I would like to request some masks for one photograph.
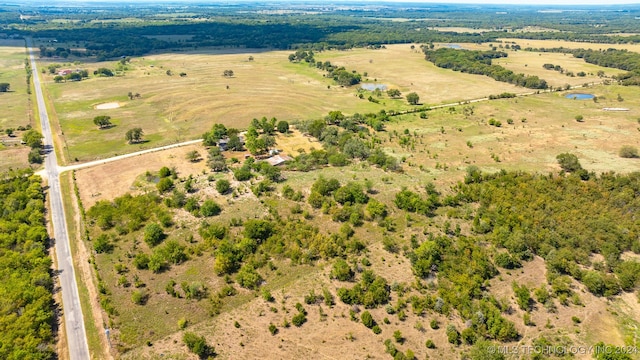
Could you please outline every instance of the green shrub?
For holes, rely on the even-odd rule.
[[[221,179],[216,182],[216,190],[221,194],[225,194],[229,192],[231,188],[230,182],[229,181],[225,179]]]
[[[186,345],[189,350],[200,357],[201,359],[205,359],[211,356],[215,356],[215,349],[211,346],[206,343],[206,339],[202,336],[198,336],[195,334],[190,332],[186,332],[183,336],[183,341]]]
[[[362,322],[366,327],[371,329],[375,324],[375,320],[374,322],[372,315],[367,311],[364,311],[361,316],[361,320]]]
[[[351,281],[354,276],[354,272],[344,259],[339,258],[335,262],[332,269],[331,274],[332,277],[337,279],[341,281]]]
[[[217,215],[221,212],[221,208],[220,207],[217,203],[212,200],[205,200],[201,207],[200,208],[200,214],[203,216],[208,217]]]
[[[141,290],[134,290],[131,297],[133,303],[137,305],[144,305],[148,299],[148,294]]]
[[[623,158],[636,158],[640,157],[637,148],[632,146],[626,145],[620,148],[619,152],[619,156]]]
[[[299,327],[303,325],[306,321],[306,316],[304,313],[300,312],[299,313],[295,315],[292,319],[292,323],[297,327]]]
[[[157,245],[163,241],[165,237],[165,235],[162,229],[158,224],[153,223],[146,226],[144,232],[144,240],[148,245],[152,247]]]
[[[170,177],[166,177],[161,179],[160,180],[156,185],[157,188],[160,193],[164,193],[174,188],[174,184]]]

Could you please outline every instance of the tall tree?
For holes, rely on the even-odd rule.
[[[414,92],[412,92],[408,94],[407,93],[406,98],[409,104],[414,105],[420,104],[419,103],[419,101],[420,99],[418,94]]]
[[[140,142],[142,138],[143,134],[143,130],[140,128],[134,128],[129,130],[128,130],[125,135],[126,140],[127,140],[130,144]]]
[[[112,124],[110,121],[111,117],[106,115],[102,115],[94,117],[93,121],[95,125],[99,126],[100,130],[101,129],[111,126]]]
[[[26,144],[27,145],[33,149],[38,149],[42,148],[42,143],[43,135],[39,132],[33,129],[31,129],[23,134],[23,138],[22,139]]]

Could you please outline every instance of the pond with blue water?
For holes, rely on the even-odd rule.
[[[589,100],[594,98],[596,96],[592,94],[577,93],[573,93],[571,94],[567,94],[565,97],[569,99],[578,100]]]
[[[377,89],[382,90],[386,90],[387,88],[388,87],[384,84],[364,83],[363,82],[360,86],[362,89],[370,91],[373,91]]]

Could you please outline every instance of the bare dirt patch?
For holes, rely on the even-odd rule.
[[[191,174],[198,174],[207,170],[205,161],[193,163],[185,159],[188,152],[195,150],[206,157],[206,151],[201,145],[192,145],[146,154],[76,171],[76,177],[81,199],[84,205],[88,209],[100,200],[110,200],[129,192],[138,190],[133,186],[137,177],[147,171],[158,171],[161,167],[166,166],[170,168],[175,167],[180,177],[185,177]]]
[[[108,103],[103,103],[95,106],[95,109],[101,110],[114,109],[121,107],[120,103],[116,102],[110,102]]]

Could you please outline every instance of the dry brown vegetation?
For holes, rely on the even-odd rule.
[[[198,145],[144,155],[75,172],[81,198],[86,209],[99,200],[109,200],[126,193],[154,191],[156,185],[145,180],[145,171],[157,172],[161,166],[176,167],[179,185],[192,174],[195,178],[197,199],[213,198],[224,210],[211,221],[226,224],[233,218],[263,218],[272,206],[282,218],[290,217],[293,203],[277,197],[284,183],[306,195],[319,175],[345,182],[371,180],[377,199],[389,205],[403,247],[409,243],[410,235],[436,230],[450,217],[442,212],[431,218],[408,215],[392,206],[393,198],[403,186],[415,191],[434,181],[443,192],[463,178],[467,166],[476,165],[485,171],[520,170],[543,173],[559,171],[555,156],[563,151],[577,154],[585,170],[627,172],[640,170],[639,161],[617,157],[619,143],[638,145],[638,122],[640,103],[634,88],[601,85],[579,90],[597,95],[597,102],[565,99],[565,91],[481,102],[428,111],[426,120],[415,114],[393,117],[383,132],[375,133],[385,151],[403,162],[404,173],[388,173],[360,161],[342,168],[331,167],[309,172],[282,172],[287,182],[275,185],[275,198],[257,198],[246,183],[235,182],[231,174],[209,174],[204,161],[189,164],[185,153],[196,148],[205,157],[207,150]],[[448,344],[444,329],[450,322],[463,330],[464,322],[457,314],[446,318],[432,312],[420,317],[408,310],[404,321],[380,308],[369,310],[382,329],[380,336],[349,318],[351,308],[336,298],[334,306],[304,304],[304,297],[313,289],[319,295],[325,286],[333,295],[344,283],[329,279],[332,261],[319,261],[315,266],[293,265],[286,259],[273,259],[275,269],[259,269],[276,301],[268,303],[258,293],[235,286],[240,293],[224,304],[220,315],[210,318],[203,302],[170,297],[164,288],[169,279],[202,282],[214,295],[225,283],[213,270],[213,257],[208,251],[159,274],[131,269],[125,277],[140,276],[150,297],[145,307],[131,304],[131,288],[114,286],[120,276],[113,267],[127,257],[136,239],[126,238],[116,241],[117,251],[98,260],[101,277],[110,287],[116,307],[121,310],[114,323],[123,359],[196,358],[184,346],[178,319],[188,319],[187,329],[205,336],[221,358],[386,358],[383,342],[399,329],[407,340],[397,348],[414,350],[418,358],[459,358],[466,349]],[[213,120],[241,128],[253,117],[272,116],[284,119],[315,119],[334,109],[347,113],[401,108],[401,101],[382,97],[380,106],[355,98],[355,89],[325,88],[329,82],[313,69],[286,62],[286,52],[253,53],[255,63],[245,60],[249,53],[155,55],[132,61],[132,70],[123,77],[87,80],[76,84],[49,84],[64,127],[94,116],[94,105],[118,100],[125,106],[112,110],[119,127],[147,111],[151,112],[139,120],[149,127],[153,145],[180,127],[182,137],[209,129]],[[541,305],[532,312],[533,327],[524,325],[510,285],[514,280],[532,288],[546,282],[544,260],[536,258],[521,269],[505,271],[490,281],[491,294],[511,304],[514,311],[506,315],[524,337],[516,344],[528,344],[540,335],[587,345],[602,340],[621,346],[632,332],[629,328],[639,321],[635,295],[629,294],[612,301],[592,296],[577,281],[571,284],[584,305],[559,306],[558,313],[547,313]],[[433,104],[472,99],[505,92],[529,92],[482,77],[435,68],[405,44],[381,49],[322,52],[317,58],[356,70],[390,86],[419,93],[423,102]],[[357,258],[371,260],[370,268],[391,282],[411,284],[414,280],[410,262],[401,252],[395,255],[383,249],[380,227],[368,222],[354,234],[367,243],[367,252]],[[503,66],[549,79],[555,87],[568,82],[577,86],[592,78],[570,78],[542,69],[542,63],[551,62],[573,71],[597,72],[598,68],[558,54],[511,52]],[[196,231],[202,219],[176,209],[170,237],[186,244],[190,235],[201,241]],[[289,135],[278,135],[276,147],[291,155],[321,146],[295,130]],[[326,233],[337,232],[340,225],[319,210],[310,210],[305,202],[304,207],[312,213],[309,221]],[[298,301],[308,310],[307,321],[301,328],[282,326],[285,318],[290,322]],[[233,194],[219,195],[214,182],[225,178],[232,182]],[[132,90],[144,94],[140,100],[118,98]],[[229,98],[222,98],[228,81],[231,90],[244,89]],[[86,130],[79,130],[66,141],[92,142],[79,136]],[[220,74],[232,65],[236,78],[225,79]],[[606,112],[601,109],[623,105],[628,112]],[[183,78],[166,76],[165,70],[189,73]],[[263,87],[253,88],[245,79],[254,77]],[[283,94],[292,87],[309,91],[303,96],[298,92]],[[97,92],[88,89],[98,83],[110,86]],[[438,348],[427,350],[425,340],[432,339]],[[251,107],[244,104],[246,94],[254,94]],[[429,328],[431,319],[438,319],[440,330]],[[279,328],[274,336],[268,332],[270,322]],[[228,153],[224,156],[242,158],[244,153]],[[584,116],[583,124],[573,120],[578,113]],[[502,122],[500,127],[489,125],[491,119]],[[392,291],[392,304],[397,302],[399,295]],[[578,316],[582,322],[576,326],[571,317]],[[137,244],[147,251],[146,245],[137,239]],[[264,74],[266,68],[276,69],[268,75]]]

